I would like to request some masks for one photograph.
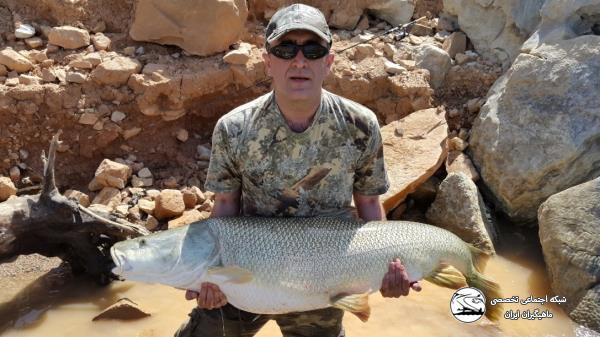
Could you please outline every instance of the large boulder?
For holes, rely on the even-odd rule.
[[[473,162],[479,170],[483,180],[494,196],[498,205],[514,220],[534,221],[536,217],[538,207],[548,197],[567,188],[600,176],[600,98],[599,92],[600,62],[598,55],[599,36],[587,35],[551,44],[544,44],[528,53],[523,53],[517,58],[509,71],[498,80],[490,90],[487,101],[473,125],[470,141]]]
[[[489,219],[488,212],[481,196],[478,191],[477,187],[470,177],[462,173],[451,173],[446,178],[439,186],[439,190],[434,201],[426,213],[427,221],[436,226],[447,229],[455,234],[465,241],[470,243],[478,248],[490,253],[494,253],[493,237],[497,236],[493,224]]]
[[[132,39],[139,41],[145,41],[163,44],[177,45],[188,52],[195,55],[204,56],[221,52],[228,50],[229,46],[237,41],[243,32],[248,13],[246,1],[238,0],[174,0],[170,1],[154,0],[138,0],[136,7],[135,14],[129,34]]]
[[[598,281],[600,277],[600,224],[600,178],[593,180],[576,186],[554,195],[542,204],[538,212],[540,240],[551,283],[551,287],[555,294],[566,297],[563,309],[577,322],[600,332],[600,285]]]
[[[599,17],[600,13],[599,5],[597,0],[550,0],[545,2],[540,11],[541,21],[537,29],[522,46],[522,51],[528,52],[540,46],[544,43],[550,43],[569,39],[584,35],[599,35],[598,27],[594,33],[594,25],[600,25],[600,21]]]
[[[545,0],[443,0],[445,12],[458,17],[458,23],[462,31],[466,33],[478,52],[486,56],[492,56],[509,63],[518,56],[521,45],[535,30],[540,20],[539,11]]]
[[[382,133],[385,163],[391,185],[389,189],[382,197],[382,203],[387,213],[402,203],[408,194],[414,192],[417,188],[431,177],[444,162],[448,152],[446,142],[448,134],[443,112],[435,108],[431,108],[414,112],[401,120],[395,121],[383,127],[381,131]]]

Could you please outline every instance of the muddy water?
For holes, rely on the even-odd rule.
[[[102,288],[91,285],[89,280],[67,278],[58,272],[50,272],[15,295],[10,293],[11,289],[0,289],[0,298],[12,298],[0,305],[0,318],[5,323],[9,322],[9,327],[0,331],[0,335],[7,337],[28,337],[33,336],[56,337],[156,337],[171,336],[185,318],[194,303],[184,301],[182,291],[163,286],[117,282],[108,287]],[[450,314],[449,303],[453,291],[422,281],[423,291],[400,299],[384,299],[377,294],[371,297],[372,314],[369,322],[363,323],[348,313],[345,317],[345,325],[348,336],[390,337],[401,336],[426,337],[433,336],[472,337],[501,336],[565,336],[598,336],[574,324],[562,311],[558,304],[506,304],[504,310],[547,310],[553,314],[552,318],[529,320],[523,319],[513,320],[502,318],[498,324],[493,324],[484,318],[469,324],[459,322]],[[551,294],[539,252],[510,248],[488,262],[486,273],[500,283],[505,297],[517,296],[524,301],[528,296],[541,297]],[[133,321],[91,321],[101,310],[123,297],[129,298],[151,313],[151,317]],[[281,336],[275,323],[268,323],[257,337],[277,337]]]

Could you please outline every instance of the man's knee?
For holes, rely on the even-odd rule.
[[[228,304],[220,309],[207,310],[198,308],[194,308],[189,315],[189,319],[185,321],[175,334],[174,337],[213,337],[217,336],[240,337],[252,336],[265,324],[268,319],[266,316],[258,315],[242,311]]]
[[[275,318],[281,330],[284,337],[343,337],[345,334],[342,326],[343,310],[332,308],[326,308],[312,311],[279,315]]]

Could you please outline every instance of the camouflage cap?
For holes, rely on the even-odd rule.
[[[294,4],[278,10],[272,17],[267,26],[265,34],[267,44],[269,44],[288,32],[295,30],[307,30],[316,34],[324,40],[330,45],[332,40],[331,34],[325,18],[323,14],[319,9],[303,4]]]

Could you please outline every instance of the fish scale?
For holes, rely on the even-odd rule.
[[[114,271],[127,279],[166,284],[180,288],[198,290],[202,282],[216,283],[225,294],[229,302],[240,309],[260,314],[276,314],[317,309],[332,306],[347,310],[366,320],[369,313],[367,294],[378,291],[390,262],[395,258],[400,258],[411,282],[425,278],[440,285],[456,288],[466,282],[482,289],[488,297],[499,297],[497,285],[480,274],[473,264],[477,263],[482,252],[468,245],[450,231],[424,224],[404,221],[384,221],[363,223],[340,218],[294,218],[228,217],[208,219],[188,226],[118,243],[113,246],[111,253],[117,266]],[[452,265],[463,274],[464,278],[457,272],[444,269],[446,265]],[[489,317],[496,318],[499,308],[492,307]]]
[[[418,281],[423,275],[419,266],[426,267],[428,273],[435,267],[443,256],[435,252],[447,252],[447,247],[429,247],[426,238],[432,235],[443,235],[454,238],[453,234],[431,226],[407,222],[373,222],[363,226],[357,222],[332,218],[269,218],[265,223],[263,218],[240,218],[239,222],[228,219],[218,220],[211,223],[211,227],[218,235],[221,248],[221,261],[223,265],[236,265],[252,271],[261,283],[275,287],[281,282],[291,286],[298,284],[300,289],[310,293],[331,293],[332,286],[339,293],[357,289],[346,289],[345,284],[360,284],[362,292],[378,290],[389,263],[396,257],[400,257],[402,262],[409,270],[409,279]],[[434,256],[438,259],[420,259],[418,255],[426,247],[430,248],[429,257]],[[471,258],[468,250],[465,246],[462,251],[455,252],[467,258]],[[237,252],[254,252],[251,254],[241,254]],[[422,266],[430,260],[429,266]]]

